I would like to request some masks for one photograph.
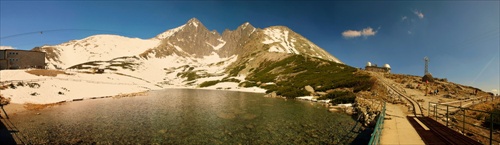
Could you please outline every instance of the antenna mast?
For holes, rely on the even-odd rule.
[[[428,64],[430,61],[428,57],[426,56],[424,57],[425,65],[425,73],[424,71],[425,74],[423,75],[429,74],[428,69]]]

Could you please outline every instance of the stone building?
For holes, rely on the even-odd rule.
[[[385,66],[379,67],[375,64],[370,63],[372,62],[367,62],[365,69],[365,70],[370,71],[377,72],[390,73],[391,69],[390,65],[388,64],[383,65]]]
[[[34,51],[18,50],[7,49],[5,50],[0,50],[0,70],[9,69],[18,69],[35,68],[44,69],[45,67],[45,53],[43,52]]]

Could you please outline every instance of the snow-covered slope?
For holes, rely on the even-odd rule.
[[[284,53],[297,54],[310,55],[308,56],[316,57],[332,61],[339,63],[343,63],[341,61],[327,52],[323,49],[314,44],[305,38],[294,32],[288,28],[283,26],[271,26],[273,27],[266,28],[262,30],[265,35],[263,36],[264,40],[261,43],[268,45],[269,47],[267,51],[272,52]]]
[[[53,68],[55,64],[58,68],[67,68],[72,66],[78,64],[90,61],[101,61],[108,60],[119,57],[128,56],[133,56],[143,52],[148,49],[155,47],[159,44],[160,40],[156,39],[150,39],[146,40],[137,38],[129,38],[121,36],[115,35],[95,35],[79,40],[75,40],[53,46],[45,46],[41,47],[42,51],[45,49],[50,49],[57,50],[57,54],[47,54],[47,57],[53,57],[54,60],[48,59],[47,60],[51,65],[48,66]],[[57,55],[55,56],[49,56],[51,55]]]
[[[115,35],[95,35],[79,40],[74,40],[57,45],[37,47],[33,50],[46,52],[46,59],[49,68],[65,69],[67,71],[75,72],[75,76],[57,76],[56,79],[35,76],[21,72],[16,72],[22,74],[23,78],[16,77],[14,73],[2,71],[2,75],[11,76],[11,78],[17,78],[23,81],[37,81],[45,91],[39,89],[27,88],[0,92],[8,96],[24,96],[24,98],[16,98],[20,102],[30,102],[29,100],[37,97],[32,97],[28,93],[36,92],[42,95],[52,95],[63,87],[71,86],[72,93],[66,93],[68,98],[79,98],[78,94],[91,95],[113,95],[121,92],[140,91],[152,89],[171,88],[199,88],[204,82],[215,81],[221,81],[217,85],[206,87],[213,89],[227,89],[263,92],[263,89],[238,87],[239,83],[245,81],[247,75],[251,75],[252,70],[257,70],[263,62],[276,61],[295,55],[306,55],[340,63],[341,61],[300,35],[284,26],[275,26],[263,29],[256,28],[247,22],[241,25],[235,30],[225,30],[221,35],[215,31],[210,31],[197,19],[193,18],[185,24],[161,33],[150,39],[131,38]],[[97,68],[104,69],[104,74],[85,75]],[[91,81],[85,83],[63,80],[67,78],[76,79],[84,78]],[[113,81],[114,83],[96,84],[91,82]],[[49,103],[66,98],[60,95],[60,98],[52,99]],[[84,93],[93,90],[97,90],[103,93]],[[81,89],[72,86],[81,86],[93,89]],[[37,103],[48,103],[41,101],[33,101]],[[128,90],[118,89],[111,89],[114,88],[125,88]],[[119,86],[127,83],[128,86]]]

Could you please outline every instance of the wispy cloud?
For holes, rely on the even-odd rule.
[[[400,19],[403,21],[407,20],[409,18],[406,16],[404,16]]]
[[[367,27],[367,28],[360,30],[347,30],[342,33],[342,36],[345,38],[353,38],[362,36],[366,37],[370,36],[374,36],[377,32],[378,31],[374,31],[371,27]]]
[[[0,50],[12,49],[16,49],[14,47],[10,46],[0,46]]]
[[[415,10],[412,12],[419,17],[421,19],[425,18],[424,17],[424,15],[421,11]]]

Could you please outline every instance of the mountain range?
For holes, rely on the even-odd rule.
[[[158,34],[154,37],[148,39],[132,38],[116,35],[107,34],[90,36],[80,40],[74,40],[56,45],[48,45],[34,48],[33,50],[45,52],[49,68],[56,69],[76,69],[81,70],[93,68],[103,68],[112,72],[118,72],[143,79],[159,85],[199,85],[204,78],[219,77],[237,76],[244,77],[250,75],[252,70],[256,70],[263,61],[278,61],[294,55],[298,55],[330,61],[337,63],[342,63],[341,61],[299,34],[284,26],[272,26],[264,29],[256,28],[247,22],[241,25],[235,30],[226,30],[220,34],[216,31],[209,31],[197,18],[192,18],[185,24]]]

